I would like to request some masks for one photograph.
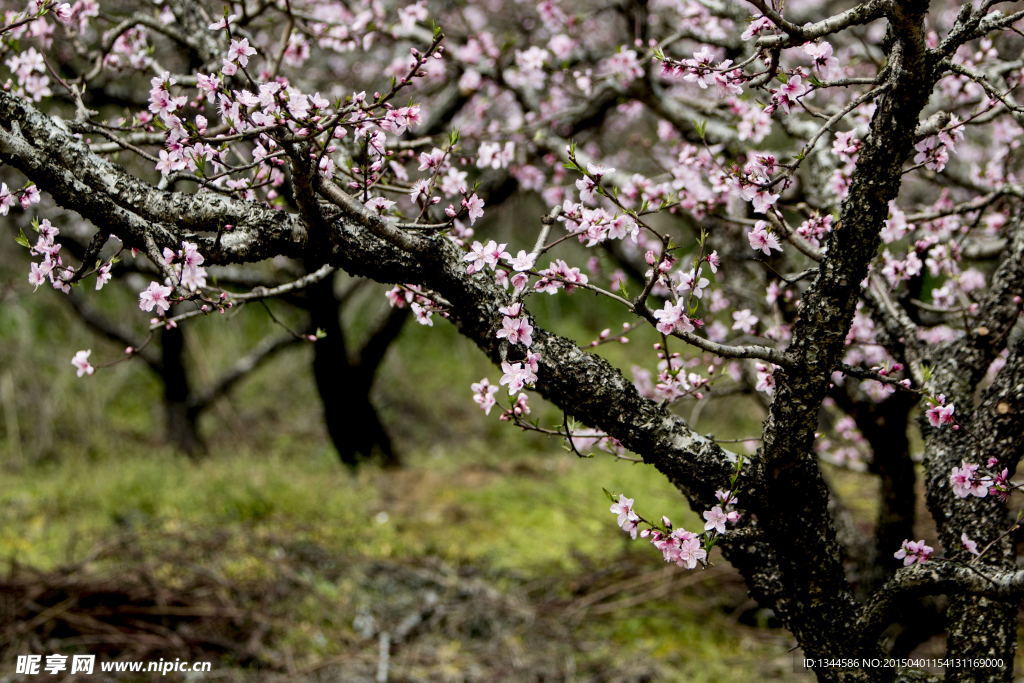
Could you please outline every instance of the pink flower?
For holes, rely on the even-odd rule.
[[[434,148],[429,152],[420,153],[418,159],[420,163],[418,170],[423,171],[427,170],[440,169],[443,162],[446,156],[444,150],[438,148]]]
[[[824,78],[829,79],[834,75],[837,69],[837,63],[833,56],[833,49],[831,44],[827,41],[823,41],[818,43],[808,43],[802,46],[804,51],[812,60],[815,68]]]
[[[529,407],[527,394],[521,392],[517,397],[511,408],[511,413],[517,416],[529,415],[531,411]]]
[[[618,502],[612,504],[609,511],[617,515],[617,523],[623,530],[630,534],[634,540],[637,536],[639,517],[633,510],[634,499],[629,499],[620,493]]]
[[[70,3],[64,2],[52,6],[51,9],[58,21],[65,24],[69,23],[72,18],[72,8]]]
[[[782,251],[780,243],[777,237],[767,229],[767,223],[764,221],[758,221],[752,229],[747,234],[748,241],[752,249],[763,252],[765,255],[770,256],[773,250]]]
[[[915,149],[917,153],[914,157],[914,164],[922,164],[927,168],[936,172],[941,172],[945,167],[949,159],[949,148],[941,141],[939,136],[931,136],[922,140],[915,144]]]
[[[208,101],[212,101],[213,97],[216,93],[220,86],[220,81],[217,76],[212,74],[208,75],[201,73],[196,73],[197,83],[197,88],[201,91],[206,93],[206,97]]]
[[[488,378],[483,378],[477,383],[472,383],[471,388],[474,393],[474,400],[485,412],[488,415],[496,403],[495,394],[499,388],[490,384]]]
[[[480,169],[489,167],[496,169],[507,168],[514,158],[515,146],[513,142],[508,142],[503,146],[497,142],[482,142],[479,147],[477,165]]]
[[[10,207],[14,206],[17,202],[17,198],[15,196],[9,189],[6,183],[0,183],[0,215],[7,215]]]
[[[953,403],[948,405],[936,405],[926,411],[926,415],[929,422],[933,427],[939,427],[945,425],[954,424],[954,416],[955,407]]]
[[[206,286],[206,280],[207,274],[205,269],[202,265],[206,259],[198,252],[198,246],[194,243],[184,241],[182,243],[180,272],[182,273],[180,279],[183,286],[193,291]]]
[[[483,207],[485,202],[474,193],[468,198],[462,200],[462,206],[467,209],[469,219],[471,225],[475,224],[476,220],[484,215]]]
[[[684,566],[689,569],[694,569],[699,562],[703,562],[707,558],[707,553],[702,547],[699,539],[695,537],[685,539],[681,542],[679,547],[677,565]]]
[[[39,203],[41,196],[38,187],[35,185],[30,185],[24,189],[20,199],[21,208],[26,209],[31,205]]]
[[[961,467],[953,467],[950,478],[950,482],[955,495],[960,498],[965,498],[971,496],[982,498],[988,496],[991,477],[976,475],[979,465],[962,461]]]
[[[728,520],[728,516],[721,507],[716,505],[710,510],[704,512],[702,517],[706,520],[704,527],[705,531],[715,530],[718,534],[723,534],[727,531],[725,525]]]
[[[497,338],[506,338],[512,344],[516,344],[520,343],[528,347],[532,345],[532,334],[533,328],[525,317],[504,317],[502,323],[502,328],[498,330],[496,334]]]
[[[181,156],[180,152],[163,150],[159,150],[158,154],[159,158],[155,166],[156,170],[160,171],[165,176],[173,171],[181,170],[187,166],[186,162]]]
[[[653,315],[659,321],[656,325],[657,330],[666,335],[671,334],[676,331],[687,332],[691,332],[695,329],[692,323],[688,317],[683,311],[683,304],[666,301],[662,310],[654,311]]]
[[[430,308],[414,301],[410,306],[410,308],[414,315],[418,324],[426,326],[433,326],[433,322],[432,318],[433,312]]]
[[[783,84],[777,89],[771,91],[773,95],[771,103],[767,109],[773,112],[775,108],[781,108],[784,112],[788,114],[797,101],[811,90],[803,81],[802,77],[798,74],[790,77],[787,82]]]
[[[467,274],[473,274],[482,270],[487,266],[493,268],[497,266],[500,260],[509,258],[510,256],[505,250],[507,245],[504,243],[499,244],[493,240],[484,245],[478,241],[474,241],[469,253],[464,256],[462,260],[471,262],[467,269]]]
[[[239,40],[232,40],[229,47],[226,61],[231,62],[235,62],[240,66],[245,67],[248,63],[249,56],[256,54],[256,50],[250,46],[246,37]]]
[[[506,259],[513,269],[520,272],[530,270],[534,266],[536,257],[533,253],[528,253],[524,250],[520,250],[515,257],[507,257]]]
[[[745,41],[750,39],[766,31],[770,31],[775,29],[775,25],[767,16],[761,16],[752,20],[746,29],[741,35],[741,39]]]
[[[380,215],[395,205],[395,202],[382,197],[375,197],[368,200],[365,204],[370,210]]]
[[[103,289],[101,288],[111,280],[111,270],[112,264],[110,263],[103,264],[98,270],[95,287],[97,291]]]
[[[712,273],[717,273],[718,269],[720,265],[720,257],[716,249],[710,253],[706,258]]]
[[[677,292],[681,294],[688,291],[692,292],[693,296],[699,299],[703,298],[704,289],[711,283],[707,278],[700,276],[698,269],[692,269],[682,275],[680,283],[677,287]]]
[[[973,555],[981,555],[977,547],[977,542],[973,540],[967,536],[966,531],[961,536],[961,541],[963,548]]]
[[[745,334],[752,334],[759,321],[758,317],[752,313],[749,309],[742,309],[731,314],[734,321],[732,329],[741,331]]]
[[[537,380],[537,377],[531,368],[520,363],[511,364],[506,362],[502,362],[501,367],[502,367],[503,375],[499,382],[502,385],[507,385],[509,396],[515,394],[522,390],[527,384],[531,384]]]
[[[1005,502],[1013,491],[1013,487],[1009,482],[1009,470],[1005,467],[1001,472],[997,473],[990,483],[989,493],[997,497],[1001,500]],[[995,458],[989,458],[990,462]]]
[[[919,563],[923,564],[929,560],[934,551],[932,547],[925,544],[923,539],[919,541],[904,540],[900,549],[894,553],[894,558],[903,560],[904,566],[909,566],[915,563]]]
[[[80,350],[76,352],[70,363],[77,369],[77,376],[81,377],[84,375],[92,375],[94,372],[94,368],[88,360],[91,353],[91,349],[87,350]]]
[[[155,310],[159,313],[165,313],[170,307],[169,297],[172,291],[171,287],[162,285],[156,282],[151,282],[147,288],[140,293],[139,298],[139,305],[140,309],[147,312]]]
[[[30,271],[28,278],[29,283],[33,285],[35,289],[46,281],[47,273],[48,272],[46,268],[40,266],[40,264],[33,262],[30,266]]]
[[[756,390],[770,395],[774,395],[775,385],[775,381],[772,368],[758,363],[756,366]]]
[[[225,29],[237,19],[237,15],[231,14],[224,17],[213,23],[209,24],[208,28],[211,30],[218,30]]]

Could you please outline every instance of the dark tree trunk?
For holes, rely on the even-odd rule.
[[[370,398],[372,379],[351,361],[340,320],[340,303],[334,293],[333,279],[329,278],[309,287],[307,304],[313,328],[323,331],[324,335],[315,342],[313,368],[315,381],[322,404],[325,425],[329,436],[342,462],[353,468],[375,457],[379,457],[385,466],[398,466],[399,458]]]
[[[205,446],[198,429],[198,413],[190,406],[191,392],[185,360],[185,339],[183,331],[179,328],[164,329],[161,334],[161,365],[160,370],[163,387],[163,403],[165,418],[166,439],[176,448],[193,458],[205,453]]]

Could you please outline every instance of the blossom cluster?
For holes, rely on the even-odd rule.
[[[71,290],[69,282],[74,275],[74,269],[64,265],[60,252],[63,245],[55,241],[60,231],[47,219],[42,219],[36,226],[38,237],[36,243],[28,249],[32,256],[39,257],[40,261],[31,263],[28,278],[29,282],[35,289],[48,280],[55,289],[67,293]],[[101,279],[97,281],[97,290],[102,286]],[[109,278],[109,274],[105,273],[102,275]],[[2,187],[6,191],[6,184]]]
[[[963,461],[959,467],[954,466],[951,471],[949,480],[952,491],[959,498],[975,497],[984,498],[991,494],[1004,501],[1020,486],[1009,480],[1010,473],[1008,468],[998,469],[998,460],[990,459],[983,470],[980,464]]]
[[[741,514],[733,508],[738,502],[738,497],[730,491],[718,490],[716,494],[719,504],[703,512],[704,530],[697,534],[682,528],[674,528],[668,517],[662,517],[660,525],[652,524],[641,517],[634,509],[634,500],[620,494],[610,507],[611,513],[616,515],[618,526],[632,538],[645,538],[661,552],[665,561],[691,570],[700,565],[707,566],[708,553],[719,537],[727,532],[727,525],[738,522]]]

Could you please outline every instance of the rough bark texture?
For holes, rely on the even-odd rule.
[[[890,89],[880,98],[841,213],[839,226],[830,237],[829,258],[822,260],[817,278],[804,296],[788,354],[796,369],[778,372],[777,389],[765,428],[761,465],[764,483],[755,499],[755,509],[782,561],[780,569],[786,594],[793,597],[781,615],[810,656],[876,657],[876,643],[851,640],[846,625],[854,620],[855,604],[842,567],[832,523],[807,528],[804,519],[828,519],[828,494],[812,449],[818,414],[832,371],[839,359],[860,293],[860,286],[880,242],[879,230],[887,215],[887,203],[899,192],[901,164],[912,148],[914,131],[934,81],[925,52],[923,19],[928,3],[904,3],[893,13],[892,30],[896,38],[886,70]]]

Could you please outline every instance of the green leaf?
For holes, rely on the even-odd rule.
[[[23,230],[19,228],[19,234],[15,238],[16,243],[26,248],[30,248],[31,245],[28,239]]]
[[[929,365],[922,365],[921,370],[922,379],[926,383],[930,382],[933,377],[934,373],[933,368]]]
[[[699,136],[703,140],[706,135],[706,128],[707,122],[702,120],[696,120],[696,118],[693,122],[695,130]]]

